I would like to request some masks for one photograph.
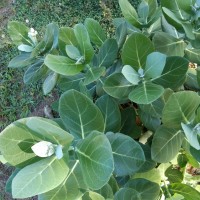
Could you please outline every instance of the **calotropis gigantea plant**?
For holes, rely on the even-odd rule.
[[[25,198],[37,195],[40,200],[112,200],[132,199],[153,200],[164,199],[173,200],[177,199],[196,200],[200,199],[198,180],[199,176],[191,173],[190,168],[199,168],[200,156],[200,98],[198,93],[200,88],[199,57],[199,0],[161,0],[159,7],[156,0],[143,0],[136,10],[127,0],[118,0],[124,17],[113,20],[117,30],[111,39],[106,34],[98,22],[88,17],[83,24],[78,24],[73,27],[64,27],[60,28],[54,22],[48,25],[43,38],[39,38],[36,31],[18,22],[13,21],[8,24],[8,30],[11,38],[22,53],[9,62],[9,67],[27,67],[24,77],[24,83],[31,83],[43,79],[43,94],[48,94],[57,85],[63,92],[59,100],[58,112],[60,118],[50,119],[31,117],[18,120],[4,129],[0,136],[0,145],[1,159],[16,168],[6,184],[6,191],[11,192],[14,198]]]

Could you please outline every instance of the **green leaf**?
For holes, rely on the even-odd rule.
[[[181,123],[182,128],[188,141],[191,146],[197,150],[200,150],[200,145],[198,139],[198,135],[200,135],[200,130],[199,132],[200,124],[198,124],[194,127],[193,125],[189,124],[187,124]]]
[[[62,182],[66,177],[69,171],[69,169],[63,159],[59,160],[55,158],[57,157],[50,157],[42,160],[33,164],[27,166],[18,172],[18,173],[14,178],[12,182],[12,194],[13,198],[25,198],[34,196],[48,191],[55,188],[56,187],[62,183]]]
[[[186,124],[192,121],[194,118],[195,111],[198,107],[200,103],[200,98],[197,93],[196,93],[192,91],[180,91],[182,92],[178,92],[171,95],[166,103],[164,108],[163,111],[162,120],[165,126],[173,128],[177,128],[180,129],[181,127],[181,122]]]
[[[127,32],[127,24],[126,22],[122,22],[117,28],[116,31],[115,36],[116,34],[116,38],[118,45],[118,46],[120,50],[123,45],[126,39],[128,33]]]
[[[168,177],[168,181],[171,183],[181,183],[183,180],[183,173],[177,169],[173,168],[172,164],[165,172],[165,176]]]
[[[84,200],[105,200],[105,198],[101,195],[95,192],[91,191],[87,192],[86,192],[81,199]]]
[[[22,68],[27,66],[31,64],[35,61],[35,58],[32,58],[30,55],[30,53],[23,53],[15,57],[9,62],[8,67],[13,68]]]
[[[141,27],[140,26],[138,19],[138,16],[136,11],[132,5],[130,4],[128,0],[119,0],[119,4],[122,12],[126,20],[130,22],[133,25],[137,27]]]
[[[166,64],[163,71],[161,75],[156,78],[153,79],[153,82],[157,84],[161,85],[165,88],[168,88],[175,89],[179,87],[185,82],[187,70],[188,70],[188,66],[189,62],[185,58],[174,56],[170,57],[167,57]]]
[[[130,188],[120,188],[120,189],[119,191],[115,193],[114,200],[126,200],[130,199],[135,200],[141,200],[140,194],[135,190]]]
[[[70,90],[61,95],[59,106],[59,113],[62,120],[67,129],[70,130],[70,133],[79,138],[84,138],[94,130],[96,130],[102,132],[104,131],[104,120],[102,115],[99,109],[89,98],[77,91],[73,90]]]
[[[52,91],[56,84],[57,83],[58,75],[57,73],[50,73],[46,79],[45,80],[43,84],[43,94],[46,95]]]
[[[111,176],[114,169],[114,165],[112,151],[111,146],[108,140],[105,135],[97,131],[93,131],[91,134],[77,144],[76,152],[78,156],[83,174],[84,179],[86,184],[87,184],[90,189],[97,190],[104,186],[109,180]]]
[[[83,176],[81,171],[80,164],[78,160],[74,161],[69,162],[69,168],[70,168],[69,172],[67,176],[61,184],[57,187],[43,194],[39,195],[39,200],[73,200],[78,199],[83,195],[80,189],[87,189],[87,187],[84,182],[83,180]]]
[[[118,104],[116,102],[113,98],[107,95],[104,95],[97,99],[96,104],[99,108],[103,115],[105,122],[104,124],[104,128],[105,132],[110,131],[116,132],[119,131],[121,124],[121,115]]]
[[[66,45],[65,49],[67,54],[70,58],[74,60],[78,60],[81,56],[80,52],[79,52],[78,48],[74,47],[76,46],[70,45]]]
[[[120,99],[127,99],[129,94],[132,90],[134,86],[129,82],[126,79],[121,73],[114,73],[108,77],[104,83],[103,89],[104,89],[106,93],[107,93],[111,96]]]
[[[64,146],[65,147],[69,147],[74,137],[67,132],[59,127],[58,124],[49,119],[42,118],[38,117],[29,117],[31,118],[27,118],[26,124],[28,128],[35,132],[33,134],[39,138],[43,140],[46,140],[54,144],[60,144]]]
[[[28,52],[26,53],[31,52],[33,51],[33,47],[28,45],[22,44],[18,46],[18,49],[19,51]]]
[[[163,32],[157,32],[153,37],[153,42],[156,50],[169,56],[179,56],[183,57],[185,53],[186,43],[182,40],[174,37],[167,33]]]
[[[126,188],[130,188],[133,189],[139,193],[140,197],[140,199],[145,200],[149,200],[149,198],[153,199],[157,199],[160,192],[160,188],[158,184],[154,182],[149,181],[149,180],[139,178],[137,179],[133,179],[128,181],[125,185]]]
[[[165,163],[171,161],[178,153],[180,149],[184,138],[183,135],[182,131],[178,130],[176,130],[170,127],[170,128],[164,126],[160,126],[156,131],[154,137],[153,135],[153,139],[151,149],[152,159],[160,163]]]
[[[137,118],[136,117],[136,113],[134,109],[135,108],[129,107],[126,108],[122,110],[121,111],[121,125],[120,132],[129,136],[135,139],[138,139],[141,134],[141,127],[139,127],[136,123]]]
[[[127,80],[134,85],[138,85],[138,84],[141,80],[141,79],[137,71],[133,70],[135,69],[133,68],[129,65],[125,65],[122,69],[122,73]]]
[[[99,50],[99,54],[98,52],[96,59],[97,59],[97,66],[99,67],[103,66],[108,68],[109,67],[111,66],[117,57],[118,49],[117,41],[114,39],[107,39],[102,45]]]
[[[147,2],[143,0],[143,2],[142,0],[138,7],[138,14],[140,18],[140,22],[142,22],[142,24],[147,24],[147,20],[149,13],[149,6]]]
[[[84,23],[84,24],[86,27],[90,38],[92,43],[93,43],[99,47],[101,46],[106,39],[106,35],[99,23],[99,22],[91,18],[86,18],[86,19]]]
[[[83,24],[78,24],[74,26],[74,33],[76,37],[77,43],[78,41],[79,48],[81,53],[84,58],[85,63],[89,63],[91,60],[94,54],[94,50],[90,42],[90,40],[89,35],[87,30]]]
[[[64,55],[66,54],[66,53],[65,49],[66,45],[72,45],[76,47],[78,46],[78,43],[75,36],[74,31],[72,28],[68,27],[61,27],[60,30],[59,34],[58,43],[59,48]]]
[[[140,104],[148,104],[154,101],[160,97],[164,92],[164,88],[162,86],[154,84],[150,82],[142,82],[142,83],[137,86],[137,87],[133,89],[129,95],[129,99],[134,102]]]
[[[154,78],[160,76],[162,73],[166,63],[166,55],[163,54],[158,52],[154,52],[150,54],[147,57],[147,59],[145,69],[145,78]]]
[[[14,166],[16,166],[20,164],[22,165],[25,161],[34,161],[35,154],[33,153],[28,153],[24,151],[20,148],[19,144],[25,140],[33,139],[34,140],[39,140],[39,138],[34,136],[32,133],[25,125],[27,121],[27,119],[21,119],[17,121],[8,126],[1,132],[0,139],[0,151],[4,157],[7,161],[9,163]]]
[[[93,68],[88,68],[88,70],[85,75],[85,77],[84,84],[87,85],[95,81],[96,81],[102,76],[106,73],[106,68],[104,67],[95,67]]]
[[[137,172],[144,163],[145,161],[145,156],[143,151],[139,144],[132,139],[131,137],[119,133],[113,134],[115,133],[108,132],[107,135],[111,145],[114,159],[114,163],[115,167],[114,172],[115,175],[120,176],[132,175],[132,174]]]
[[[170,184],[169,187],[170,192],[174,193],[173,194],[177,193],[182,195],[182,197],[183,195],[185,199],[190,200],[195,200],[193,199],[197,200],[200,199],[200,193],[192,187],[188,185],[180,183],[173,183],[175,184]]]
[[[35,83],[36,82],[42,79],[47,73],[48,69],[44,64],[43,60],[39,60],[41,59],[37,60],[36,60],[33,64],[29,66],[24,75],[23,80],[25,84]]]
[[[144,68],[146,63],[147,56],[154,51],[154,47],[152,42],[151,42],[149,38],[147,38],[144,34],[140,33],[134,33],[129,36],[124,45],[122,51],[122,61],[124,65],[130,65],[136,70],[138,70],[140,68]]]
[[[15,21],[11,21],[9,22],[8,23],[8,30],[9,36],[10,36],[12,40],[15,45],[25,44],[33,46],[32,45],[30,38],[28,36],[29,28],[27,27],[22,23]]]
[[[56,73],[64,75],[69,75],[67,76],[78,74],[84,67],[81,63],[77,63],[73,60],[70,59],[70,58],[63,56],[54,55],[48,54],[45,58],[44,62],[46,66]]]
[[[110,181],[109,179],[109,182],[100,189],[95,191],[96,192],[103,196],[106,200],[111,199],[109,200],[113,200],[113,194],[114,192],[111,186],[109,185]]]
[[[186,48],[185,51],[186,58],[188,58],[191,62],[195,63],[200,64],[200,50],[198,49],[192,49]]]

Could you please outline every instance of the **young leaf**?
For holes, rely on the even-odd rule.
[[[114,174],[118,176],[122,176],[131,175],[137,172],[145,162],[145,156],[143,151],[139,144],[133,140],[133,139],[128,136],[127,136],[120,133],[113,134],[115,133],[108,132],[107,135],[111,145],[114,159],[114,166],[115,164]]]
[[[139,178],[137,179],[133,179],[128,181],[125,185],[126,188],[130,188],[136,191],[140,195],[140,199],[145,200],[149,200],[151,196],[151,199],[157,199],[159,195],[160,191],[160,188],[158,184],[154,182],[148,181],[150,180],[144,179]]]
[[[15,45],[26,44],[32,46],[32,44],[30,38],[28,36],[29,28],[27,27],[22,23],[15,21],[12,21],[8,22],[8,30],[9,36],[10,36],[12,40]]]
[[[107,93],[111,96],[120,99],[127,99],[129,94],[132,90],[134,86],[129,82],[126,79],[121,73],[114,73],[108,77],[104,83],[103,89],[104,89],[106,93]]]
[[[22,44],[18,46],[18,50],[20,51],[27,52],[28,53],[33,51],[33,47],[29,45]]]
[[[94,54],[94,50],[90,42],[90,40],[89,35],[87,30],[83,24],[78,24],[76,25],[75,25],[74,29],[74,33],[76,37],[76,39],[78,43],[82,56],[84,56],[84,60],[86,64],[90,62]]]
[[[50,73],[46,79],[45,80],[43,84],[43,94],[46,95],[52,91],[56,84],[57,83],[58,75],[57,73]]]
[[[136,11],[132,5],[130,4],[128,0],[119,0],[119,4],[122,12],[126,20],[130,22],[133,25],[137,27],[140,27],[140,24],[138,20],[138,16]]]
[[[104,120],[102,115],[99,109],[89,98],[77,91],[73,90],[70,90],[61,95],[59,106],[59,113],[62,120],[67,129],[70,130],[71,134],[72,134],[79,138],[85,138],[91,131],[96,130],[103,132],[104,130]]]
[[[117,27],[116,31],[115,36],[116,34],[116,38],[118,45],[118,46],[120,50],[123,45],[126,39],[127,33],[128,35],[127,30],[127,22],[123,22]]]
[[[97,190],[104,186],[107,183],[111,176],[114,169],[114,165],[112,151],[111,146],[108,140],[105,135],[97,131],[94,131],[84,139],[77,144],[76,152],[78,156],[80,163],[81,168],[86,185],[87,184],[90,189]]]
[[[133,89],[129,95],[129,99],[134,102],[140,104],[148,104],[154,101],[160,97],[164,92],[164,88],[162,86],[154,84],[150,82],[142,82],[142,84],[140,84],[135,88]]]
[[[144,34],[140,33],[134,33],[129,36],[124,45],[122,51],[122,60],[124,65],[131,65],[136,71],[140,68],[144,68],[146,63],[147,56],[154,51],[154,47],[152,42],[151,42],[149,38],[147,38]]]
[[[125,65],[122,69],[122,73],[127,80],[134,85],[138,85],[138,84],[141,80],[141,79],[137,71],[133,70],[135,69],[133,68],[129,65]]]
[[[121,116],[118,104],[116,102],[113,98],[107,95],[104,95],[97,99],[96,104],[98,106],[102,113],[104,117],[105,122],[104,125],[105,126],[104,128],[105,132],[110,131],[116,132],[119,131],[121,124]]]
[[[25,198],[34,196],[48,191],[53,189],[62,183],[63,181],[66,177],[69,171],[69,169],[64,160],[59,160],[55,158],[57,157],[49,157],[33,164],[27,166],[20,170],[14,178],[12,182],[12,194],[13,198]]]
[[[168,181],[171,183],[181,183],[183,180],[183,173],[177,169],[173,168],[172,164],[165,172],[165,176],[168,177]]]
[[[173,129],[174,128],[169,128],[162,126],[160,126],[156,131],[154,136],[153,138],[152,145],[151,149],[152,159],[156,161],[156,162],[163,163],[169,162],[171,160],[177,155],[180,149],[184,138],[183,135],[182,131]]]
[[[79,51],[75,46],[71,45],[66,45],[65,48],[67,54],[70,58],[74,60],[78,60],[81,56],[80,52]]]
[[[70,59],[70,58],[63,56],[54,55],[48,54],[45,58],[44,62],[46,66],[52,70],[53,71],[59,74],[71,76],[72,75],[78,74],[84,67],[81,63],[77,63],[73,60]]]
[[[85,22],[84,23],[84,24],[86,27],[92,43],[93,43],[99,47],[101,46],[106,39],[106,35],[99,23],[95,20],[91,18],[86,18]]]
[[[164,108],[163,111],[162,120],[165,126],[172,128],[180,129],[181,127],[181,122],[186,124],[191,122],[194,118],[195,111],[198,107],[200,103],[200,98],[198,94],[192,91],[180,91],[182,92],[178,92],[171,95],[166,103]]]

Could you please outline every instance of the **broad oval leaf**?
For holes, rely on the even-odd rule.
[[[99,67],[104,66],[102,67],[107,67],[107,68],[111,66],[117,57],[118,49],[118,45],[116,40],[114,39],[107,39],[102,45],[99,50],[99,52],[96,57],[97,61],[97,66]]]
[[[160,126],[156,131],[154,137],[153,135],[153,139],[151,149],[152,159],[160,163],[165,163],[171,161],[178,153],[181,147],[184,137],[182,131],[171,128],[163,127],[165,126]]]
[[[185,50],[185,54],[188,59],[192,62],[195,63],[200,64],[200,50],[198,49],[194,49],[186,48]]]
[[[56,157],[52,156],[53,157],[46,158],[33,164],[27,166],[20,170],[14,178],[12,182],[12,192],[13,198],[25,198],[34,196],[48,191],[55,188],[56,187],[61,184],[66,177],[69,171],[69,169],[64,160],[58,160]]]
[[[134,87],[133,84],[132,84],[128,81],[126,79],[121,73],[116,73],[111,75],[106,79],[106,80],[104,84],[103,88],[107,94],[108,93],[111,96],[120,99],[128,99],[128,96],[130,92],[131,92]]]
[[[82,197],[82,200],[105,200],[105,198],[100,194],[92,191],[88,191],[90,192],[86,192]]]
[[[81,55],[78,49],[79,48],[74,47],[76,46],[70,45],[66,45],[65,48],[67,54],[71,59],[76,60],[80,59],[81,57]]]
[[[78,24],[74,26],[74,33],[76,37],[76,39],[78,43],[80,50],[81,53],[84,58],[85,63],[89,63],[91,60],[94,54],[94,50],[90,42],[90,40],[89,35],[87,30],[83,24]]]
[[[129,188],[120,188],[120,190],[115,193],[114,200],[141,200],[141,196],[140,195],[136,190]]]
[[[43,84],[43,94],[46,95],[51,92],[56,85],[58,77],[58,74],[56,73],[50,73],[46,79],[45,80]]]
[[[154,182],[152,182],[146,179],[138,178],[137,179],[133,179],[128,181],[125,185],[126,188],[130,188],[136,191],[140,195],[140,199],[144,200],[148,200],[150,199],[154,200],[158,198],[160,192],[160,188],[158,184]]]
[[[77,91],[73,90],[69,90],[62,95],[60,99],[59,108],[59,113],[62,120],[67,129],[70,130],[71,134],[79,138],[85,138],[91,131],[96,130],[103,132],[104,130],[104,120],[102,115],[98,107],[87,97],[83,94]]]
[[[115,167],[114,172],[117,176],[122,176],[131,175],[139,170],[146,160],[145,157],[143,150],[140,145],[136,142],[130,137],[119,133],[113,134],[115,133],[108,132],[107,135],[111,145],[113,154],[114,162]]]
[[[28,36],[29,28],[22,23],[15,21],[11,21],[9,22],[8,23],[8,30],[9,36],[10,36],[12,40],[15,45],[25,44],[33,46],[32,45],[30,38]]]
[[[105,129],[104,127],[105,132],[110,131],[116,132],[119,131],[121,124],[121,115],[118,104],[116,102],[113,98],[107,95],[103,95],[105,96],[101,96],[96,102],[97,107],[98,106],[102,113],[104,117],[105,123],[104,122]]]
[[[173,128],[177,128],[180,129],[181,127],[181,122],[186,124],[191,122],[194,118],[195,111],[198,107],[200,103],[200,98],[197,93],[196,93],[192,91],[180,91],[182,92],[178,92],[171,95],[165,105],[164,110],[163,108],[162,120],[165,126]]]
[[[150,82],[142,82],[142,83],[137,86],[137,87],[133,89],[129,95],[129,99],[134,102],[140,104],[147,104],[151,103],[160,97],[164,92],[164,88],[162,86],[155,84],[154,84]]]
[[[139,83],[141,79],[137,71],[133,70],[135,69],[133,68],[129,65],[125,65],[122,69],[122,73],[127,80],[134,85],[138,85],[138,83]]]
[[[140,33],[134,33],[130,35],[126,41],[122,49],[122,61],[124,65],[130,65],[136,70],[138,70],[140,68],[144,68],[146,63],[147,56],[154,51],[154,47],[152,42],[151,42],[149,38],[147,38],[144,34]]]
[[[97,131],[93,131],[91,134],[77,144],[76,151],[77,154],[80,162],[80,164],[85,182],[88,186],[90,189],[97,190],[103,187],[109,180],[111,176],[114,169],[114,165],[112,151],[111,146],[107,138],[104,134],[100,133]]]
[[[188,66],[189,64],[188,60],[182,57],[173,56],[171,57],[167,57],[166,62],[166,64],[162,73],[160,76],[154,78],[153,81],[155,83],[161,85],[165,88],[177,89],[179,87],[184,83],[186,78],[186,74],[188,70]]]
[[[185,199],[190,200],[199,200],[200,198],[200,192],[199,192],[192,187],[188,185],[180,183],[172,183],[174,184],[170,184],[169,187],[169,191],[173,193],[173,194],[177,193],[182,195],[182,197],[183,195]]]
[[[99,22],[91,18],[86,18],[85,22],[84,23],[84,24],[86,27],[92,43],[93,43],[100,47],[106,39],[106,35],[99,23]]]
[[[67,76],[78,74],[82,69],[83,71],[84,66],[80,63],[76,63],[76,61],[70,59],[70,58],[64,56],[52,55],[50,54],[46,56],[44,62],[47,67],[53,71],[59,74],[64,75],[69,75]]]

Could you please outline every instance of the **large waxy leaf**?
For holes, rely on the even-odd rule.
[[[113,98],[107,95],[105,95],[101,97],[96,101],[96,105],[98,106],[102,113],[104,117],[105,122],[104,125],[105,126],[104,128],[105,132],[110,131],[116,132],[119,131],[121,124],[121,115],[118,104],[116,102]]]
[[[105,200],[105,198],[100,194],[92,191],[88,191],[90,192],[87,192],[83,195],[82,200]]]
[[[81,141],[77,144],[76,152],[78,156],[83,174],[84,180],[88,187],[94,190],[98,190],[106,184],[110,178],[114,169],[114,165],[112,151],[111,146],[106,136],[103,134],[99,132],[95,131],[93,131],[90,135],[83,140]]]
[[[103,88],[106,92],[107,93],[112,96],[116,98],[123,99],[127,99],[129,94],[132,90],[134,86],[128,81],[126,79],[121,73],[115,73],[108,77],[105,82]]]
[[[68,173],[69,169],[64,160],[59,160],[55,157],[50,157],[45,159],[44,159],[33,164],[27,166],[21,170],[20,171],[14,178],[12,182],[12,192],[13,198],[25,198],[34,196],[48,191],[55,188],[56,187],[62,183],[62,182],[66,177]]]
[[[15,21],[10,21],[8,24],[8,30],[9,36],[10,36],[12,40],[15,45],[25,44],[33,46],[32,45],[30,38],[28,36],[29,28],[27,27],[22,23]]]
[[[7,161],[9,163],[14,166],[24,163],[26,161],[32,161],[36,154],[28,152],[30,153],[28,153],[24,151],[20,148],[19,144],[26,140],[30,140],[31,139],[32,141],[37,140],[35,141],[39,140],[39,138],[33,135],[30,130],[29,131],[25,125],[27,120],[28,119],[22,119],[13,123],[3,130],[0,135],[0,151],[4,157]]]
[[[138,83],[139,83],[141,79],[138,72],[133,68],[129,65],[125,65],[122,70],[122,73],[127,80],[134,85],[138,85]]]
[[[151,149],[152,159],[156,161],[156,162],[163,163],[169,162],[171,160],[177,155],[181,147],[184,137],[182,131],[173,129],[174,128],[169,128],[162,126],[160,126],[156,131],[154,136],[153,138],[152,145]]]
[[[97,60],[97,66],[100,67],[102,66],[107,67],[111,67],[109,66],[113,64],[113,63],[117,57],[118,49],[118,45],[116,40],[114,39],[107,39],[102,45],[100,49],[99,48],[99,53],[98,53],[96,58]]]
[[[110,142],[112,149],[114,159],[114,163],[115,167],[114,172],[117,176],[121,176],[130,175],[137,172],[144,163],[145,161],[145,156],[141,146],[130,137],[122,134],[121,133],[117,133],[115,134],[110,132],[106,134]]]
[[[138,16],[136,11],[132,5],[130,4],[128,0],[119,0],[119,4],[122,12],[126,20],[130,22],[133,25],[137,27],[141,25],[140,24],[138,20]]]
[[[114,180],[111,178],[108,183],[105,185],[100,189],[95,191],[96,192],[103,196],[106,200],[109,199],[107,200],[111,199],[109,200],[113,199],[113,195],[114,197],[113,193],[115,193],[115,189],[113,192],[113,189],[110,184],[111,181],[110,180]]]
[[[165,126],[173,128],[181,128],[181,122],[186,124],[191,122],[194,118],[195,111],[198,107],[200,103],[200,98],[197,93],[190,91],[180,91],[182,92],[178,92],[171,95],[166,103],[164,108],[163,111],[162,120]]]
[[[149,38],[148,38],[144,35],[141,33],[134,33],[129,36],[124,45],[122,51],[122,60],[124,65],[131,65],[136,70],[138,70],[140,68],[144,68],[146,63],[147,55],[148,55],[154,51],[154,47],[152,43]]]
[[[42,79],[43,76],[45,76],[48,70],[48,69],[44,64],[43,60],[36,60],[34,64],[30,65],[24,75],[23,80],[25,84],[34,83],[32,82],[37,82],[37,81]]]
[[[121,188],[116,194],[115,192],[114,200],[129,200],[127,199],[134,200],[141,200],[140,194],[135,190],[130,188]]]
[[[64,56],[52,55],[50,54],[46,56],[44,62],[46,66],[55,72],[59,74],[65,75],[69,75],[67,76],[78,74],[84,67],[81,63],[77,63],[69,58]]]
[[[195,200],[193,199],[197,200],[200,199],[200,193],[192,187],[188,185],[180,183],[172,183],[174,184],[170,184],[169,187],[170,192],[174,193],[173,194],[177,193],[182,195],[183,197],[184,195],[184,199],[191,200]]]
[[[84,182],[82,173],[80,168],[80,164],[78,160],[74,161],[71,161],[69,164],[69,168],[70,168],[69,172],[67,176],[61,184],[57,187],[43,194],[39,195],[39,200],[73,200],[78,199],[84,194],[79,190],[82,189],[87,189],[87,187]]]
[[[65,49],[66,45],[72,45],[77,47],[78,43],[75,36],[74,31],[72,28],[68,27],[61,27],[60,29],[58,43],[59,48],[64,55],[66,54],[66,53]]]
[[[184,51],[186,47],[186,43],[183,40],[179,39],[176,38],[167,33],[161,32],[156,32],[153,38],[153,42],[156,50],[169,56],[179,56],[183,57],[185,53]]]
[[[166,64],[163,71],[161,75],[156,78],[153,79],[153,82],[157,84],[161,85],[165,88],[170,88],[175,89],[181,86],[184,82],[186,78],[186,74],[188,69],[188,66],[189,62],[185,58],[174,56],[170,57],[167,57]]]
[[[198,49],[192,49],[186,48],[185,50],[185,54],[188,59],[192,62],[195,63],[200,64],[200,50]]]
[[[79,48],[81,53],[84,58],[85,63],[89,63],[91,60],[94,54],[94,50],[90,42],[90,40],[89,35],[87,30],[83,24],[78,24],[74,26],[74,33],[76,37],[77,43],[78,41]]]
[[[58,74],[56,73],[50,73],[46,79],[45,80],[43,84],[43,94],[46,95],[52,91],[56,85],[58,77]]]
[[[166,63],[166,55],[163,54],[158,52],[154,52],[150,54],[147,57],[147,59],[145,69],[145,78],[153,78],[157,77],[161,75]]]
[[[31,64],[35,61],[35,58],[32,58],[30,55],[30,53],[23,53],[15,57],[9,62],[8,67],[13,68],[20,68],[25,67]]]
[[[79,138],[85,138],[91,131],[96,130],[103,132],[104,130],[104,120],[102,115],[99,109],[89,98],[77,91],[73,90],[69,90],[62,95],[60,99],[59,108],[59,113],[62,120],[67,129],[74,135]]]
[[[60,144],[66,147],[70,145],[73,139],[73,136],[68,133],[64,130],[57,126],[59,125],[55,124],[56,123],[49,119],[45,119],[38,117],[29,117],[31,118],[27,118],[26,124],[28,128],[35,132],[33,134],[39,138],[43,139],[41,140],[46,140],[55,144]]]
[[[143,82],[143,83],[138,85],[137,87],[133,89],[129,95],[129,99],[134,102],[140,104],[148,104],[154,101],[160,97],[164,92],[164,88],[162,86],[154,84],[150,82]]]
[[[85,22],[84,23],[84,24],[86,27],[91,40],[91,42],[92,42],[98,46],[100,47],[106,39],[106,35],[99,23],[99,22],[91,18],[86,18]]]
[[[130,188],[133,189],[139,193],[140,197],[140,199],[145,200],[153,199],[151,200],[157,199],[160,192],[160,188],[158,184],[154,182],[152,182],[146,179],[139,178],[137,179],[133,179],[128,181],[125,186],[126,188]]]
[[[200,124],[197,124],[195,127],[190,124],[187,124],[181,123],[181,125],[187,139],[191,146],[197,150],[200,150],[200,144],[198,140],[198,134],[200,137],[200,130],[199,132]]]

